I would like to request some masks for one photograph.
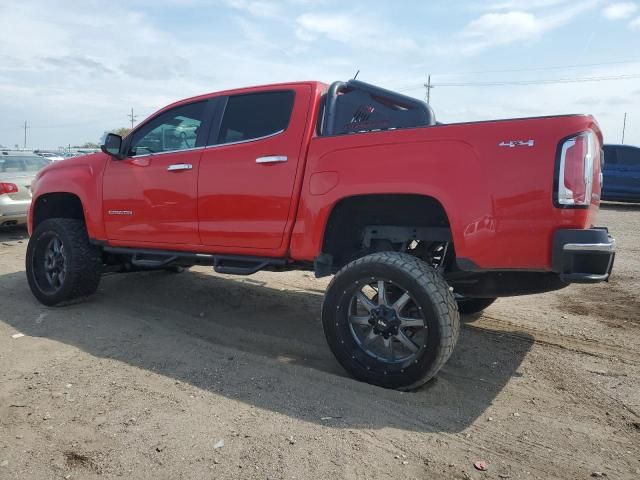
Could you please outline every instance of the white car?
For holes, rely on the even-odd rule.
[[[0,227],[22,224],[26,223],[28,209],[31,203],[32,198],[30,186],[38,170],[51,163],[49,159],[27,153],[17,152],[0,151]]]
[[[46,152],[42,152],[37,154],[43,158],[47,159],[53,162],[53,161],[57,161],[64,160],[64,157],[60,155],[54,153]]]

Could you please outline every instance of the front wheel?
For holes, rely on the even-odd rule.
[[[322,309],[323,328],[331,350],[344,368],[357,378],[376,385],[407,390],[417,388],[435,376],[452,353],[459,331],[459,316],[453,295],[445,281],[431,266],[408,254],[392,252],[382,252],[366,256],[350,263],[338,272],[328,287]]]
[[[43,304],[53,306],[90,295],[96,291],[100,280],[102,263],[100,249],[90,243],[84,223],[80,220],[64,218],[53,218],[44,221],[38,225],[28,243],[25,265],[28,282],[33,295]]]

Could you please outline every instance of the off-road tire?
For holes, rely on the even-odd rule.
[[[459,335],[459,314],[454,297],[447,283],[433,268],[415,257],[404,253],[390,252],[380,252],[363,257],[348,264],[336,274],[327,289],[322,308],[323,329],[329,346],[341,365],[356,378],[382,387],[409,390],[417,388],[433,378],[450,357]],[[349,326],[349,306],[354,292],[371,278],[385,278],[406,290],[422,310],[427,330],[426,345],[409,364],[394,364],[381,361],[367,354],[354,339]]]
[[[478,316],[487,308],[497,300],[497,298],[466,298],[457,298],[456,300],[460,314],[465,315],[474,316]]]
[[[58,218],[52,218],[44,221],[38,225],[28,243],[25,265],[28,282],[31,290],[35,297],[42,303],[49,306],[64,304],[91,295],[97,290],[101,277],[102,261],[100,249],[90,243],[84,222],[78,219]],[[57,290],[48,290],[44,286],[40,267],[37,262],[43,262],[42,253],[44,246],[54,235],[60,239],[64,248],[66,265],[66,272],[64,280]]]

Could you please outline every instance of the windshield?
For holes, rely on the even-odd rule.
[[[8,156],[2,155],[0,158],[0,172],[6,173],[17,172],[36,172],[51,162],[49,160],[35,156]]]

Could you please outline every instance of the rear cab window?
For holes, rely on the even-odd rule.
[[[366,83],[354,80],[346,82],[334,82],[330,87],[324,98],[323,116],[320,120],[320,136],[327,136],[429,126],[436,124],[434,113],[426,103],[416,99]]]

